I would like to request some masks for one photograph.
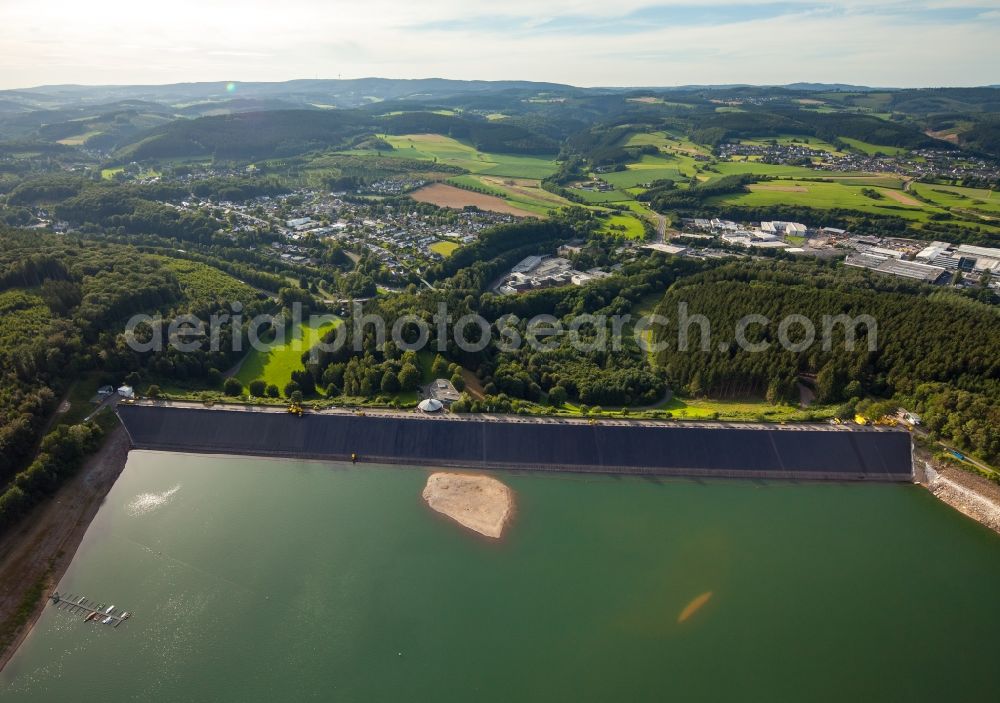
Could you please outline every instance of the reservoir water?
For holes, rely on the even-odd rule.
[[[1000,537],[955,512],[917,486],[672,480],[561,475],[495,474],[517,492],[517,515],[498,543],[471,533],[426,508],[420,496],[428,470],[133,451],[58,589],[133,611],[134,617],[115,630],[48,607],[30,636],[0,676],[0,701],[189,701],[224,702],[327,701],[879,701],[996,700],[1000,685],[993,660],[1000,623]]]

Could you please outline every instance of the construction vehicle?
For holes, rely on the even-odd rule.
[[[872,424],[870,420],[864,416],[860,414],[856,414],[854,420],[855,423],[863,426],[867,426]]]
[[[301,405],[295,404],[291,404],[288,408],[287,412],[294,415],[301,418],[304,414],[304,410]]]

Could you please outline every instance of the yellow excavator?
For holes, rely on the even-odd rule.
[[[301,405],[293,403],[289,405],[287,412],[294,415],[301,418],[304,414],[304,410]]]

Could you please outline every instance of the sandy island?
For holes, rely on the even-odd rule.
[[[432,509],[452,519],[465,527],[492,538],[499,538],[513,513],[514,501],[513,490],[498,480],[487,476],[437,472],[430,475],[422,494],[423,498]]]

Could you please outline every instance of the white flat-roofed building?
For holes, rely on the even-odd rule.
[[[538,267],[542,260],[540,256],[533,255],[527,257],[513,267],[511,272],[518,273],[527,273],[532,271]]]
[[[725,243],[743,246],[747,246],[751,243],[751,238],[748,233],[726,233],[721,236],[721,238]]]
[[[661,243],[644,244],[642,247],[643,248],[672,255],[682,255],[687,252],[687,247],[677,245],[673,245]]]
[[[1000,248],[993,248],[962,244],[957,247],[958,253],[963,256],[976,257],[976,258],[983,257],[993,259],[1000,259]]]
[[[920,251],[915,256],[916,259],[931,261],[948,250],[949,244],[935,242]]]

